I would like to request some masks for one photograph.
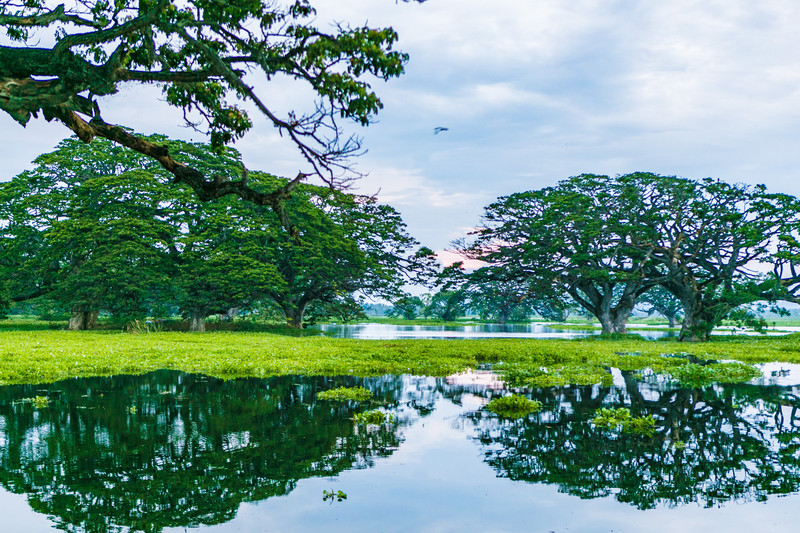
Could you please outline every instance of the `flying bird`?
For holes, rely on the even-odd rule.
[[[450,129],[447,127],[443,127],[439,126],[434,128],[434,135],[435,135],[441,132],[447,131]]]

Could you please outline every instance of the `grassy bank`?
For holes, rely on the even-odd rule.
[[[666,341],[581,339],[577,340],[498,339],[484,340],[361,340],[318,337],[297,337],[261,332],[216,332],[201,334],[166,332],[135,335],[117,332],[72,332],[52,330],[23,331],[8,330],[0,332],[0,383],[43,383],[71,377],[140,373],[165,368],[225,377],[289,375],[373,375],[390,374],[446,375],[485,363],[502,363],[526,372],[547,368],[550,377],[559,376],[554,384],[600,382],[607,373],[603,368],[609,366],[630,370],[650,368],[660,371],[687,364],[685,359],[661,355],[687,353],[702,359],[738,360],[746,363],[772,361],[800,363],[800,335],[777,337],[719,337],[708,343],[689,344]]]

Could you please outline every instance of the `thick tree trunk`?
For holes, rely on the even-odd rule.
[[[289,327],[293,329],[302,329],[303,325],[303,319],[307,304],[303,303],[296,304],[292,303],[287,303],[282,306]]]
[[[190,315],[189,330],[193,332],[206,332],[206,314],[199,310],[193,310]]]
[[[97,320],[99,315],[99,311],[92,311],[74,310],[69,321],[68,329],[73,331],[93,329],[97,324]]]
[[[692,342],[704,342],[709,340],[711,332],[716,324],[716,317],[714,312],[708,309],[699,298],[695,298],[684,302],[684,309],[685,315],[683,320],[679,337],[679,341]]]
[[[602,309],[595,315],[601,325],[603,334],[627,334],[627,322],[633,309],[626,306],[622,308],[618,307],[608,309]]]

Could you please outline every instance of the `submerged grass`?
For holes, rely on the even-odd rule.
[[[608,366],[631,371],[650,367],[657,372],[665,372],[687,363],[683,358],[663,357],[668,354],[688,353],[700,359],[736,360],[748,363],[774,361],[800,363],[800,334],[777,337],[718,337],[707,343],[689,344],[672,341],[646,341],[635,337],[615,340],[500,339],[450,340],[362,340],[319,337],[295,337],[263,332],[214,332],[202,334],[164,332],[136,335],[110,331],[75,332],[48,330],[22,331],[0,331],[0,384],[44,383],[72,377],[135,374],[166,368],[226,378],[284,375],[358,375],[409,374],[443,376],[475,367],[482,363],[504,363],[504,368],[516,368],[520,374],[547,374],[552,384],[601,382]],[[538,387],[548,383],[533,381]]]

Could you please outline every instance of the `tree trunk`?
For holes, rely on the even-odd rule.
[[[710,311],[703,305],[701,301],[693,301],[684,303],[685,315],[682,324],[678,340],[684,342],[703,342],[708,341],[716,322],[714,312]]]
[[[75,331],[93,329],[97,324],[97,320],[99,315],[99,311],[74,310],[69,320],[68,330]]]
[[[296,305],[292,303],[287,303],[282,306],[285,314],[288,326],[293,329],[302,329],[303,325],[303,319],[307,304],[301,303]]]
[[[190,317],[189,330],[193,332],[206,332],[206,314],[198,310],[192,310]]]

